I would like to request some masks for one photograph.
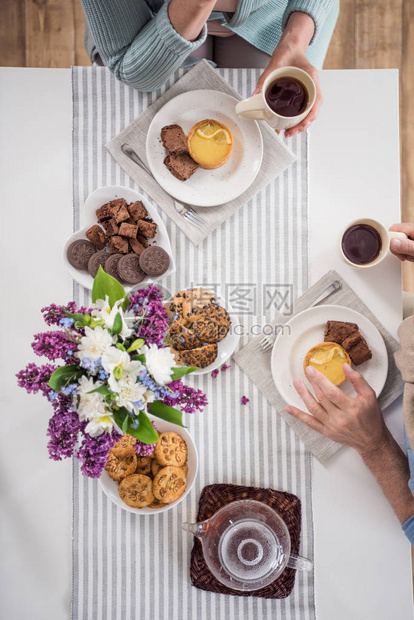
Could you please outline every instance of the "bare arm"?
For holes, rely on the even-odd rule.
[[[168,14],[172,25],[177,32],[185,39],[189,41],[196,40],[214,7],[216,0],[172,0],[168,9]]]
[[[348,396],[317,371],[308,366],[307,372],[315,392],[316,399],[301,380],[295,379],[294,385],[311,415],[295,407],[288,405],[286,411],[313,429],[339,443],[353,447],[373,474],[396,514],[402,524],[414,514],[414,498],[408,485],[410,474],[408,460],[395,441],[386,426],[374,392],[360,374],[344,363],[344,371],[347,378],[353,385],[357,394],[355,398]]]

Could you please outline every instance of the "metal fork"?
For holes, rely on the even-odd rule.
[[[185,205],[177,200],[171,195],[175,207],[179,214],[191,224],[201,229],[204,226],[205,222],[204,218],[189,205]],[[155,180],[152,173],[146,165],[140,158],[130,145],[124,143],[121,147],[122,152],[141,168],[143,170]]]
[[[308,307],[310,308],[315,306],[325,299],[333,293],[342,288],[341,281],[336,280],[331,284],[320,294],[318,298],[311,303]],[[276,339],[276,335],[266,335],[260,342],[261,348],[265,351],[271,349]]]

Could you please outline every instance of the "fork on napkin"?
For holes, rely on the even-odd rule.
[[[337,280],[343,285],[321,303],[333,304],[351,308],[368,318],[377,328],[384,340],[388,356],[388,373],[385,385],[378,399],[382,411],[403,393],[403,381],[394,359],[394,353],[399,347],[398,343],[372,313],[346,282],[335,270],[331,270],[294,302],[288,316],[280,314],[271,322],[272,326],[280,326],[285,324],[295,315],[309,308],[312,304],[330,284]],[[235,360],[296,433],[311,452],[321,463],[325,462],[339,450],[342,446],[308,427],[304,423],[289,415],[284,409],[286,403],[278,391],[274,383],[271,370],[271,358],[272,350],[264,350],[261,345],[262,335],[254,337],[244,348],[233,355]]]
[[[146,137],[149,126],[156,113],[172,98],[187,91],[204,89],[224,92],[240,100],[250,95],[253,89],[248,80],[243,80],[243,98],[207,61],[203,60],[180,77],[183,70],[178,70],[174,75],[175,83],[150,106],[112,140],[106,144],[106,148],[123,169],[165,212],[190,239],[196,246],[214,230],[267,185],[278,177],[296,158],[293,152],[285,146],[272,129],[264,123],[260,124],[263,140],[263,158],[260,170],[255,180],[250,187],[237,198],[225,204],[214,207],[195,209],[205,220],[203,228],[199,229],[194,226],[177,211],[174,205],[174,199],[156,182],[154,178],[131,161],[122,151],[122,145],[126,143],[132,147],[144,164],[148,166],[146,154]],[[251,75],[251,71],[245,70],[247,75]]]

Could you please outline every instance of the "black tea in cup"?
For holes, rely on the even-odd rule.
[[[347,229],[343,235],[341,243],[343,252],[346,258],[351,262],[358,265],[364,265],[370,263],[376,259],[380,253],[382,246],[381,237],[379,233],[374,227],[367,224],[356,224]]]

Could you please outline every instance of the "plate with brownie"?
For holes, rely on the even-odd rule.
[[[354,310],[346,307],[331,305],[323,305],[306,310],[294,316],[284,327],[277,337],[272,350],[271,365],[273,379],[278,390],[287,403],[303,409],[304,405],[293,385],[294,378],[301,378],[310,387],[306,374],[306,369],[309,365],[317,369],[348,395],[355,396],[355,391],[343,373],[343,364],[347,363],[360,373],[374,390],[378,398],[384,386],[388,372],[388,356],[384,341],[380,333],[370,320]]]
[[[228,94],[212,90],[198,90],[183,93],[167,102],[153,118],[147,134],[146,151],[148,164],[155,179],[163,189],[176,199],[188,204],[200,207],[208,207],[221,205],[238,197],[250,187],[259,172],[263,155],[263,142],[258,122],[242,119],[236,115],[235,108],[238,100]]]
[[[93,191],[85,201],[83,212],[84,227],[69,237],[64,246],[64,261],[73,279],[86,288],[92,289],[94,278],[100,266],[108,273],[122,283],[127,292],[138,285],[169,275],[175,271],[175,264],[168,235],[161,218],[155,208],[140,194],[132,189],[120,186],[106,186]]]
[[[197,367],[196,375],[208,373],[218,368],[228,360],[234,352],[240,340],[240,325],[238,319],[229,303],[225,303],[221,297],[202,287],[186,289],[177,292],[166,305],[169,321],[165,344],[170,346],[170,350],[175,357],[177,365]]]

